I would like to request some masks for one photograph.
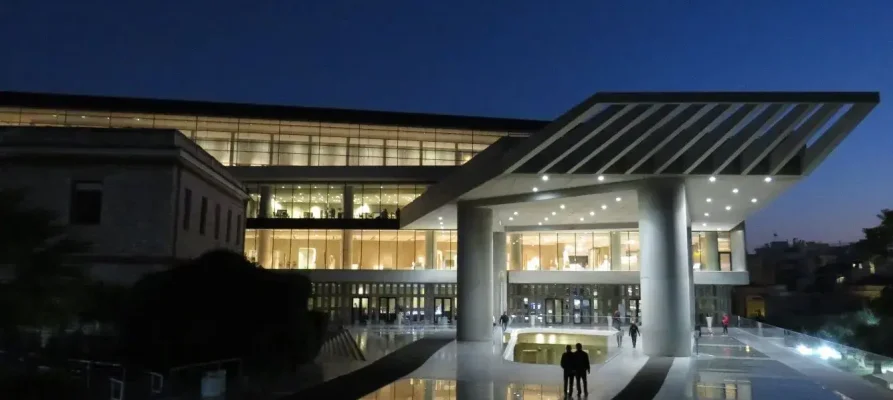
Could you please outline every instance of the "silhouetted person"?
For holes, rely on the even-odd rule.
[[[509,322],[509,318],[506,312],[505,312],[501,315],[500,320],[500,324],[501,322],[503,332],[505,332],[507,328],[507,326]]]
[[[400,209],[398,209],[400,208],[396,209],[395,214],[394,212],[395,219],[400,219]]]
[[[636,347],[637,339],[637,337],[640,333],[639,329],[636,323],[632,322],[629,327],[629,334],[631,338],[632,346],[634,348]]]
[[[563,370],[564,378],[564,394],[568,396],[572,395],[573,387],[573,381],[575,376],[575,372],[574,368],[576,363],[575,353],[572,352],[572,345],[566,345],[566,352],[562,354],[561,361],[561,366]]]
[[[723,333],[724,334],[728,334],[728,328],[730,320],[729,316],[728,314],[724,314],[722,319]]]
[[[577,395],[581,396],[581,389],[584,394],[588,396],[588,381],[587,374],[589,374],[591,369],[590,362],[588,355],[582,348],[582,344],[578,343],[576,345],[576,350],[573,354],[575,362],[574,365],[577,388]]]

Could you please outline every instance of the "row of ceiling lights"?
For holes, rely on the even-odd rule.
[[[549,179],[550,179],[548,175],[544,175],[541,177],[542,181],[549,181]],[[604,181],[604,179],[605,179],[603,175],[599,175],[597,178],[598,181]],[[538,187],[533,187],[532,190],[534,192],[538,192]]]
[[[718,179],[714,176],[710,176],[707,180],[711,183],[715,183]],[[765,183],[772,183],[772,177],[768,176],[763,179]],[[739,192],[739,188],[733,188],[732,193],[737,195]],[[726,211],[731,211],[732,208],[731,205],[726,205],[725,208]],[[757,203],[759,199],[755,198],[751,198],[751,203]],[[712,198],[709,197],[705,199],[707,203],[712,203]],[[710,216],[710,212],[705,212],[704,214],[705,218]],[[702,223],[702,226],[706,227],[708,223]]]

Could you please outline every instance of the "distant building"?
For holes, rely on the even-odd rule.
[[[221,164],[177,130],[28,127],[0,127],[0,188],[27,190],[29,206],[54,211],[75,238],[91,242],[91,251],[78,257],[88,265],[95,278],[129,284],[145,273],[165,268],[214,248],[225,248],[242,252],[245,224],[245,203],[249,196]]]

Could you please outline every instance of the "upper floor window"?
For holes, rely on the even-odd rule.
[[[228,243],[230,242],[231,234],[232,215],[232,211],[233,210],[229,209],[227,210],[226,223],[225,242]]]
[[[241,214],[240,214],[236,216],[236,228],[235,243],[236,245],[240,244],[241,237],[242,233],[242,218]]]
[[[81,181],[79,182],[73,182],[70,209],[70,223],[80,225],[97,225],[101,222],[102,207],[103,187],[101,182],[93,182]]]
[[[206,231],[206,223],[208,207],[208,201],[207,197],[203,196],[202,195],[200,207],[199,234],[204,235]]]
[[[191,219],[192,190],[187,188],[184,192],[183,207],[183,230],[188,231],[190,227]]]
[[[220,230],[220,226],[221,208],[219,203],[215,205],[214,216],[214,239],[219,239]]]

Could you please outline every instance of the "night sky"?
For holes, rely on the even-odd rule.
[[[882,103],[812,175],[748,220],[749,248],[771,240],[774,231],[780,239],[851,241],[861,237],[861,228],[876,225],[876,212],[893,204],[893,0],[730,0],[390,1],[336,0],[314,1],[161,1],[151,2],[44,0],[4,0],[0,8],[0,90],[11,90],[355,108],[542,119],[551,119],[596,91],[775,90],[852,90],[881,91]]]

